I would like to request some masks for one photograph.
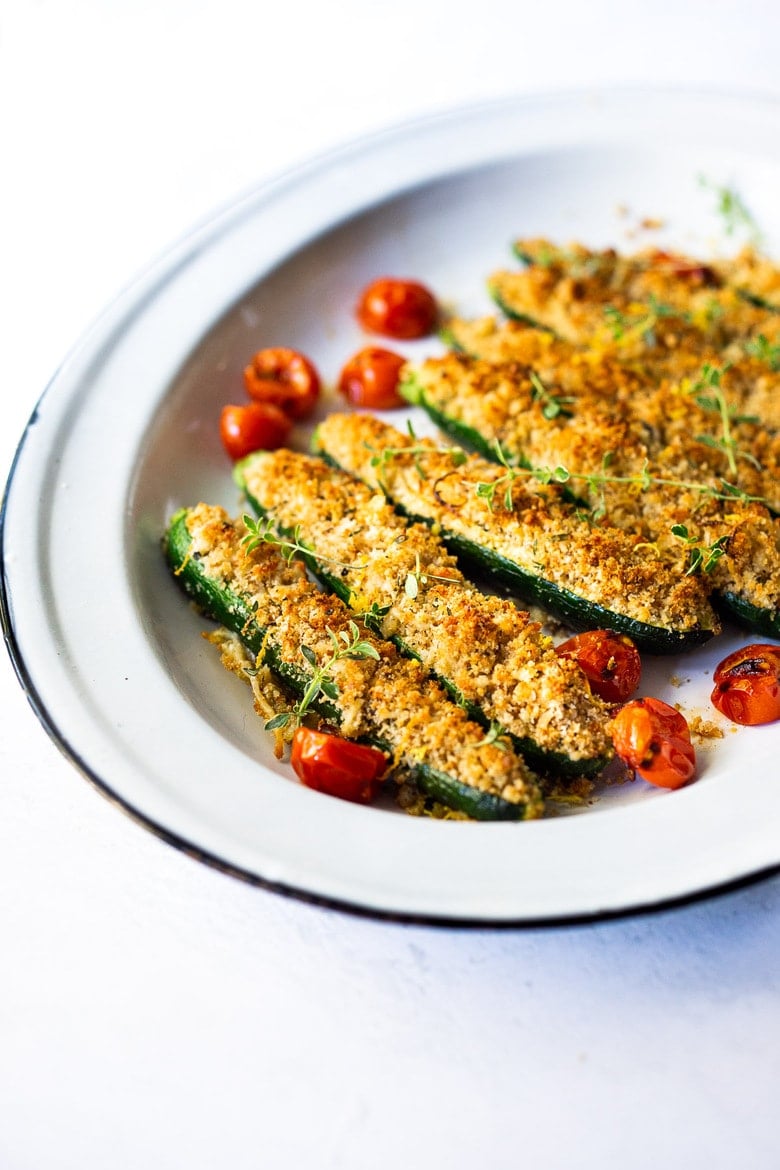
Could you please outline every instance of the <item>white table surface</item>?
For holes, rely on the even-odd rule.
[[[0,682],[0,1170],[250,1167],[602,1167],[775,1168],[780,1162],[776,1098],[780,1060],[780,879],[658,915],[566,929],[493,931],[394,925],[304,905],[216,873],[155,839],[100,797],[47,740],[3,654]],[[779,93],[780,9],[769,0],[639,4],[483,1],[468,13],[438,0],[284,4],[166,0],[6,0],[0,25],[2,378],[0,476],[4,479],[26,420],[58,362],[112,296],[187,228],[257,182],[321,149],[415,115],[486,97],[623,81],[649,81]]]

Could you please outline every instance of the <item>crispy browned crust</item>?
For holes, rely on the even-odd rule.
[[[330,674],[338,689],[338,704],[343,716],[339,732],[349,738],[379,738],[392,746],[395,767],[401,771],[421,761],[474,788],[513,803],[527,805],[525,817],[541,816],[543,808],[536,780],[521,758],[505,744],[486,743],[484,729],[467,718],[463,710],[450,702],[439,685],[429,677],[418,662],[402,659],[393,645],[361,629],[361,636],[376,648],[379,658],[342,659],[335,663]],[[336,597],[321,593],[307,578],[300,563],[285,563],[271,545],[263,544],[250,553],[242,543],[243,529],[231,523],[223,509],[200,504],[188,514],[187,526],[193,541],[192,554],[199,557],[208,573],[227,586],[252,598],[259,626],[269,627],[283,662],[306,668],[300,647],[308,646],[319,663],[330,660],[333,647],[331,634],[348,633],[353,614]]]
[[[373,606],[383,608],[382,631],[386,637],[399,636],[435,675],[451,681],[466,701],[479,705],[488,717],[519,738],[529,738],[546,751],[560,753],[575,761],[611,755],[606,706],[592,692],[578,667],[556,656],[552,641],[530,617],[507,600],[481,594],[464,577],[438,537],[426,524],[408,524],[387,502],[381,492],[331,468],[321,460],[284,450],[259,454],[243,466],[248,490],[280,525],[289,530],[299,525],[301,537],[350,590],[354,610],[366,612]],[[415,583],[411,591],[405,587],[410,576]],[[387,428],[403,444],[404,436]]]
[[[698,331],[667,328],[659,340],[656,330],[648,341],[642,330],[634,337],[616,339],[611,335],[590,339],[586,346],[573,344],[522,322],[486,317],[470,321],[456,318],[448,322],[448,333],[456,347],[469,356],[496,364],[514,363],[532,369],[551,393],[607,403],[623,415],[651,425],[656,443],[682,431],[718,435],[718,419],[713,411],[703,410],[698,400],[705,391],[701,384],[705,365],[716,368],[730,409],[738,416],[755,417],[757,424],[738,424],[737,432],[743,442],[757,443],[766,431],[773,459],[777,460],[776,436],[780,430],[780,369],[780,357],[772,353],[773,360],[759,358],[754,350],[736,342],[724,351],[702,341]]]
[[[518,241],[518,246],[537,260],[523,271],[500,271],[490,278],[491,291],[504,305],[555,331],[561,337],[582,344],[605,331],[604,309],[609,306],[623,313],[645,314],[652,300],[680,314],[670,325],[675,331],[692,329],[719,349],[737,338],[757,336],[761,331],[777,335],[778,323],[769,312],[746,301],[737,286],[752,273],[768,293],[776,285],[777,273],[744,255],[739,263],[717,265],[650,249],[631,255],[618,254],[615,250],[594,251],[575,243],[562,248],[544,240]],[[662,334],[668,327],[658,324]]]
[[[600,471],[608,458],[608,476],[641,479],[645,472],[654,479],[647,488],[633,482],[592,484],[583,479],[569,481],[571,488],[593,508],[606,508],[606,522],[638,537],[674,570],[685,572],[688,552],[671,530],[673,525],[687,525],[691,537],[704,547],[722,538],[727,541],[724,555],[704,584],[731,592],[753,605],[765,608],[768,595],[774,597],[768,608],[780,609],[780,527],[761,503],[716,499],[699,490],[700,486],[720,491],[724,478],[749,494],[775,499],[778,487],[768,472],[754,468],[747,459],[738,458],[736,475],[724,464],[724,453],[700,444],[683,428],[655,449],[639,437],[636,425],[600,403],[576,409],[571,416],[545,420],[540,402],[534,399],[526,368],[475,361],[460,355],[450,355],[413,367],[414,378],[424,387],[426,398],[448,414],[466,423],[490,442],[499,440],[505,449],[537,467],[562,467],[584,477]],[[742,550],[748,538],[756,564],[751,566]],[[758,441],[754,449],[764,456],[764,449]]]
[[[459,467],[431,441],[420,442],[431,453],[422,458],[401,454],[381,467],[381,474],[391,493],[402,506],[522,566],[540,576],[591,601],[637,621],[679,630],[720,628],[700,582],[663,562],[651,547],[640,538],[614,528],[597,527],[578,517],[576,509],[556,496],[552,488],[536,490],[519,478],[512,486],[510,509],[503,487],[495,492],[492,507],[476,492],[479,484],[497,481],[504,469],[473,455]],[[320,428],[322,446],[354,474],[376,485],[380,471],[371,463],[373,453],[389,448],[402,449],[410,443],[408,437],[369,415],[331,415]]]

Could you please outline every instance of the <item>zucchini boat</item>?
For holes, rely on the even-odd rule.
[[[778,499],[751,498],[753,486],[776,493],[770,477],[739,458],[736,485],[726,475],[724,452],[718,445],[708,449],[686,434],[677,434],[654,462],[646,457],[647,449],[627,423],[603,411],[589,410],[585,427],[581,410],[572,419],[544,419],[542,404],[532,399],[510,368],[472,362],[457,354],[407,369],[407,379],[400,389],[409,400],[423,407],[442,429],[497,461],[499,448],[508,465],[536,469],[564,467],[569,478],[563,487],[582,496],[587,507],[603,513],[610,526],[619,528],[654,549],[656,557],[666,564],[667,573],[685,575],[697,563],[700,594],[712,593],[714,602],[740,620],[759,609],[764,616],[749,626],[759,630],[775,623],[780,606],[780,527],[765,505]],[[479,443],[471,443],[472,433],[479,435]]]
[[[544,494],[531,491],[520,481],[502,482],[503,470],[474,456],[457,466],[449,453],[428,440],[413,440],[369,415],[331,415],[315,432],[316,449],[372,486],[380,486],[400,511],[433,526],[449,548],[494,580],[502,582],[524,600],[540,606],[575,629],[608,628],[629,635],[643,651],[658,654],[678,653],[700,645],[717,632],[720,626],[699,581],[670,569],[636,539],[619,530],[600,528],[578,518],[574,508]],[[382,459],[382,452],[392,452],[392,458]]]
[[[224,510],[202,504],[173,516],[164,540],[164,552],[178,582],[206,615],[235,632],[260,663],[267,665],[287,688],[300,696],[307,690],[318,663],[327,681],[311,707],[330,725],[336,725],[344,737],[367,742],[387,753],[400,777],[411,777],[424,793],[479,820],[527,819],[541,815],[543,807],[536,779],[506,742],[495,742],[451,702],[415,661],[400,658],[394,647],[366,632],[361,641],[371,646],[371,654],[343,654],[335,661],[332,647],[352,638],[354,623],[351,613],[336,597],[323,594],[307,580],[301,563],[286,563],[272,546],[263,543],[251,552],[243,541],[244,532],[229,521]]]
[[[595,276],[606,282],[622,284],[634,274],[654,272],[673,283],[681,282],[690,289],[728,287],[748,302],[770,312],[780,312],[780,268],[751,246],[743,247],[733,258],[705,262],[697,258],[653,248],[624,257],[612,249],[597,251],[588,249],[579,244],[573,244],[561,249],[543,239],[519,239],[513,245],[513,252],[524,265],[556,266],[566,270],[575,279],[582,276]]]
[[[538,402],[547,420],[604,408],[634,426],[650,457],[657,455],[679,436],[702,445],[695,462],[710,459],[723,440],[723,411],[727,412],[729,437],[741,452],[750,452],[750,458],[739,455],[744,468],[763,469],[763,485],[755,475],[750,485],[751,494],[765,494],[775,506],[780,500],[776,489],[780,473],[780,374],[770,366],[780,363],[780,346],[770,347],[768,342],[734,354],[727,362],[714,351],[692,350],[682,343],[664,351],[665,357],[642,363],[620,361],[615,352],[594,346],[587,350],[515,322],[499,323],[494,317],[471,321],[451,320],[447,335],[453,349],[468,358],[513,369],[513,380],[526,384],[525,402]],[[581,430],[590,429],[586,415]]]
[[[534,770],[566,779],[596,775],[612,756],[607,706],[592,693],[578,666],[557,656],[551,640],[530,617],[505,599],[483,595],[464,579],[450,553],[426,524],[406,522],[379,492],[319,459],[285,450],[252,454],[237,467],[237,478],[254,510],[273,524],[279,534],[295,537],[291,543],[320,580],[407,654],[417,658],[471,717],[507,733]]]
[[[622,255],[610,249],[598,253],[575,243],[562,249],[545,240],[518,240],[514,251],[527,266],[523,272],[496,272],[489,280],[489,290],[505,314],[553,330],[557,335],[582,344],[604,332],[604,326],[626,317],[628,329],[639,325],[639,333],[652,335],[667,323],[675,332],[692,328],[719,349],[737,339],[753,336],[763,329],[773,331],[772,312],[750,303],[750,294],[729,281],[734,274],[707,263],[652,248],[634,255]]]

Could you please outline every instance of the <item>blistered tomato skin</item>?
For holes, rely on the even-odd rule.
[[[405,358],[391,351],[380,347],[367,347],[352,357],[343,368],[339,381],[339,390],[352,405],[363,408],[390,409],[406,405],[397,390],[401,368],[405,365]]]
[[[293,736],[291,758],[292,767],[304,785],[328,795],[358,803],[370,803],[378,794],[383,776],[387,769],[388,761],[382,752],[369,746],[352,742],[333,734],[300,726]]]
[[[574,660],[585,674],[594,693],[609,703],[623,703],[633,695],[639,685],[641,676],[641,658],[635,645],[629,636],[606,630],[592,630],[576,635],[556,647],[556,652],[560,657]]]
[[[220,418],[220,433],[224,447],[230,458],[236,461],[258,449],[273,450],[284,445],[291,429],[291,421],[279,408],[269,403],[251,402],[245,405],[226,405],[222,410]]]
[[[680,788],[694,777],[696,765],[696,758],[687,721],[676,709],[657,699],[649,697],[631,701],[623,706],[613,721],[612,736],[617,755],[644,779],[654,785],[670,789]]]
[[[317,370],[311,361],[302,353],[286,347],[270,347],[258,351],[244,371],[244,384],[251,399],[263,403],[270,403],[280,408],[291,418],[297,421],[307,417],[313,411],[320,393],[321,383]]]
[[[739,724],[753,726],[774,722],[780,719],[780,647],[770,644],[751,644],[725,657],[712,675],[715,685],[711,695],[711,702],[722,715]]]
[[[366,331],[396,339],[416,339],[429,335],[435,328],[438,318],[438,307],[435,297],[426,287],[415,281],[386,277],[375,280],[364,289],[356,307],[356,315],[359,322]]]

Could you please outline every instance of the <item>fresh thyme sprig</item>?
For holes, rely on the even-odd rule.
[[[256,520],[248,514],[244,514],[243,521],[248,533],[241,540],[249,553],[264,543],[274,546],[285,561],[290,562],[296,554],[338,567],[354,570],[360,570],[368,567],[349,563],[319,554],[313,547],[302,540],[300,525],[296,525],[291,538],[279,534],[272,520],[265,518]]]
[[[744,353],[766,363],[773,372],[780,370],[780,344],[771,344],[764,334],[759,334],[758,338],[748,341],[744,346]]]
[[[565,407],[569,404],[573,403],[577,400],[571,396],[557,396],[547,389],[535,371],[530,371],[529,376],[532,386],[532,399],[542,404],[542,414],[545,419],[552,420],[558,417],[572,417],[573,412]]]
[[[370,463],[371,467],[376,468],[380,481],[383,468],[394,459],[398,457],[412,455],[414,459],[414,464],[420,478],[424,480],[427,476],[420,462],[420,457],[435,455],[449,455],[454,467],[463,465],[467,459],[467,454],[461,447],[455,446],[442,448],[429,446],[424,444],[418,444],[414,446],[394,447],[387,447],[371,457]],[[410,421],[407,421],[407,429],[411,439],[417,443],[417,436]]]
[[[505,731],[497,722],[491,721],[489,728],[484,738],[474,745],[478,748],[492,745],[502,751],[506,751],[510,750],[510,744]]]
[[[654,486],[690,490],[712,499],[735,502],[769,504],[765,497],[752,495],[721,477],[719,481],[720,487],[654,475],[649,468],[649,461],[645,460],[641,472],[631,475],[612,475],[605,472],[614,457],[612,451],[604,454],[601,472],[573,472],[560,464],[554,468],[544,467],[520,466],[510,463],[499,440],[494,444],[497,460],[507,471],[492,482],[481,482],[476,485],[476,493],[479,498],[485,499],[490,510],[494,509],[496,493],[503,488],[505,509],[513,510],[512,487],[517,478],[531,479],[541,484],[565,484],[572,481],[585,483],[588,488],[600,494],[594,518],[601,518],[605,513],[603,488],[609,484],[634,486],[645,492]]]
[[[757,222],[740,195],[734,188],[713,183],[703,175],[699,175],[699,185],[715,194],[717,200],[716,209],[723,221],[726,234],[730,236],[742,231],[746,233],[754,244],[760,243],[762,235]]]
[[[603,311],[604,317],[612,333],[613,340],[620,342],[642,339],[649,347],[655,343],[655,329],[661,319],[674,317],[689,320],[689,315],[678,308],[660,302],[651,294],[646,306],[646,312],[640,317],[633,317],[623,312],[613,305],[606,305]]]
[[[333,666],[343,659],[379,659],[380,655],[375,646],[364,640],[356,623],[349,621],[349,633],[343,629],[338,636],[328,627],[327,631],[333,646],[333,652],[325,662],[318,664],[315,652],[305,645],[301,645],[300,650],[302,656],[313,669],[312,675],[302,696],[292,710],[281,712],[265,723],[265,729],[270,731],[286,727],[294,720],[298,725],[321,694],[332,700],[338,699],[338,689],[332,677]]]
[[[281,556],[288,562],[298,553],[308,560],[356,572],[365,572],[370,565],[346,562],[323,554],[301,539],[301,525],[296,526],[291,538],[279,535],[270,519],[256,520],[245,513],[243,520],[249,532],[241,539],[249,552],[265,542],[277,548]],[[410,598],[417,597],[420,585],[426,584],[431,580],[441,581],[450,584],[461,584],[460,580],[441,574],[422,572],[419,553],[415,553],[415,570],[407,573],[404,579],[404,590]],[[383,617],[389,612],[390,606],[381,606],[374,601],[367,611],[359,616],[368,627],[378,632]]]
[[[690,393],[695,396],[695,400],[702,409],[719,414],[721,425],[721,436],[717,438],[704,434],[695,435],[696,441],[725,454],[732,474],[737,474],[737,458],[743,458],[761,471],[760,464],[751,453],[738,447],[737,441],[732,432],[732,424],[749,423],[756,423],[760,421],[756,416],[739,415],[735,407],[727,403],[721,384],[722,376],[730,366],[720,367],[705,362],[699,378],[692,386]]]
[[[726,554],[729,537],[727,534],[717,538],[707,545],[702,545],[696,537],[690,535],[687,526],[683,524],[676,524],[671,527],[671,533],[680,539],[687,546],[689,554],[689,564],[685,574],[686,576],[698,573],[711,574],[720,559]]]

